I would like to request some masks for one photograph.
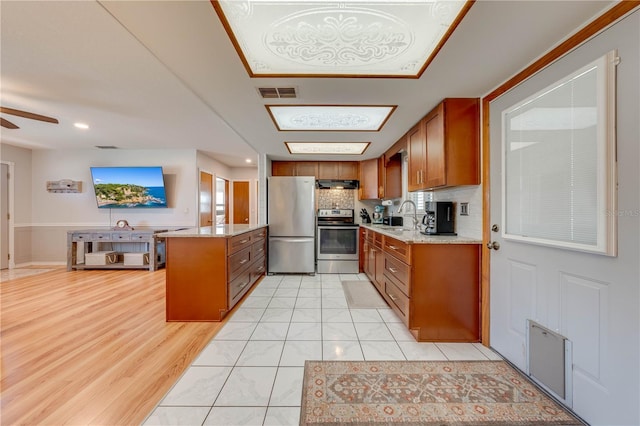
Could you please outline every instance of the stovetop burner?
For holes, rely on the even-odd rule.
[[[318,225],[327,226],[354,226],[354,209],[318,209],[317,218]]]

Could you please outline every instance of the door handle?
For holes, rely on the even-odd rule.
[[[492,233],[493,232],[497,232],[499,231],[499,227],[498,224],[493,224],[491,228]]]
[[[500,245],[499,242],[495,241],[493,241],[487,243],[487,248],[490,249],[496,250],[496,251],[500,249]]]

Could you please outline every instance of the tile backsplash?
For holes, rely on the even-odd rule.
[[[357,190],[349,189],[318,189],[316,192],[317,208],[329,208],[350,209],[354,209],[355,191]]]

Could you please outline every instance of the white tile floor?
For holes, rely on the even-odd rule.
[[[319,274],[315,276],[266,276],[183,375],[145,421],[144,425],[298,425],[304,364],[304,360],[485,360],[502,358],[480,344],[448,343],[418,343],[391,309],[349,309],[342,289],[341,280],[368,280],[364,274]]]

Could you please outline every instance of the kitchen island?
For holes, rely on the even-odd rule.
[[[266,225],[233,224],[194,228],[162,233],[158,235],[166,240],[166,321],[221,321],[225,316],[251,288],[266,271],[265,260]]]
[[[393,226],[361,224],[361,262],[363,270],[390,306],[399,316],[418,341],[480,342],[480,271],[481,240],[462,236],[444,235],[425,235],[415,231]]]

